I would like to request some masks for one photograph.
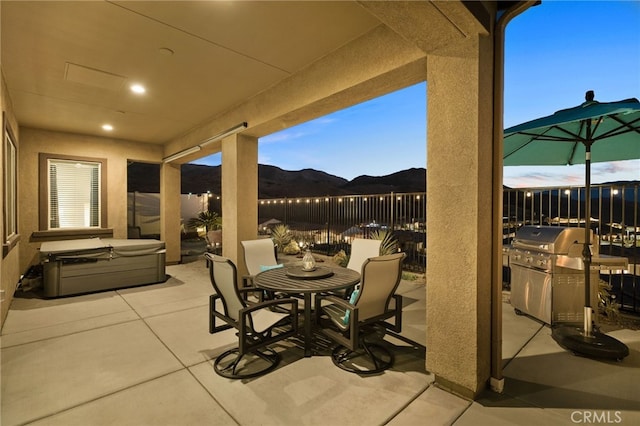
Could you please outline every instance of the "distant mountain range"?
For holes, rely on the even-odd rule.
[[[413,168],[378,177],[368,176],[359,176],[350,181],[324,172],[311,169],[305,169],[298,171],[287,171],[274,166],[258,165],[258,198],[263,199],[351,195],[364,195],[396,193],[424,193],[426,189],[426,168]],[[221,194],[221,167],[186,164],[182,166],[181,181],[181,190],[183,194],[200,194],[209,191],[215,194]],[[600,208],[602,212],[603,221],[632,224],[640,222],[640,211],[634,200],[636,199],[631,190],[620,196],[609,199],[607,194],[591,205],[594,210]],[[159,171],[160,166],[156,164],[138,163],[132,162],[128,168],[128,192],[159,193],[160,188]],[[558,197],[558,187],[548,189],[553,196],[544,197],[536,203],[543,203],[542,212],[554,212],[553,216],[568,217],[570,212],[572,217],[585,209],[579,205],[584,202],[572,197],[568,203],[564,197]],[[522,190],[518,189],[519,196],[504,197],[505,213],[509,210],[513,216],[523,217],[523,201],[526,197]],[[610,182],[603,185],[632,188],[633,182]],[[592,196],[596,196],[598,190],[593,190]]]
[[[426,168],[412,168],[387,175],[377,177],[364,175],[357,177],[350,181],[324,172],[311,169],[305,169],[298,171],[287,171],[277,167],[268,165],[258,165],[258,197],[262,199],[292,197],[317,196],[360,195],[378,194],[394,192],[399,193],[426,192]],[[196,194],[210,191],[215,194],[221,194],[221,166],[212,166],[183,164],[181,176],[181,192],[185,194],[191,193]],[[158,193],[160,188],[159,177],[159,165],[133,162],[128,166],[128,191]],[[609,182],[608,184],[619,186],[631,184],[635,182]]]
[[[298,171],[287,171],[274,166],[264,165],[258,165],[258,197],[262,199],[290,197],[377,194],[393,192],[405,193],[410,192],[426,192],[426,168],[413,168],[397,172],[389,175],[377,177],[369,176],[359,176],[350,181],[324,172],[311,169],[305,169]],[[215,194],[221,194],[221,166],[211,166],[187,164],[182,166],[181,181],[181,193],[205,193],[209,191]],[[130,163],[128,170],[128,192],[159,192],[159,166],[145,163]]]

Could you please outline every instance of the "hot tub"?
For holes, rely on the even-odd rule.
[[[43,265],[43,285],[45,297],[52,297],[93,292],[161,282],[166,281],[165,264],[165,245],[163,241],[147,239],[109,239],[94,238],[88,239],[43,242],[40,249],[40,258]]]

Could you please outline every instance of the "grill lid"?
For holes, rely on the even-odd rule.
[[[584,228],[570,227],[544,226],[523,226],[517,231],[512,243],[514,248],[521,248],[555,254],[567,254],[571,251],[576,252],[570,249],[576,245],[583,245],[585,232]],[[590,241],[594,238],[591,231]]]

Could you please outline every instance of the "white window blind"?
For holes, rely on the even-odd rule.
[[[101,164],[93,162],[48,159],[49,183],[49,200],[48,217],[49,229],[100,227],[101,210],[100,199],[100,184]]]
[[[5,174],[4,179],[5,210],[4,237],[4,242],[7,243],[9,239],[17,234],[17,166],[17,160],[16,149],[10,133],[6,131],[4,147],[4,170]]]

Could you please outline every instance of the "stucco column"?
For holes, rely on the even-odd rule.
[[[161,239],[165,242],[166,252],[166,263],[173,264],[180,262],[181,258],[181,195],[181,166],[177,164],[168,163],[162,164],[160,172],[160,212],[161,210],[160,225]]]
[[[239,278],[247,274],[241,245],[240,241],[257,238],[257,227],[258,223],[257,210],[258,188],[258,139],[254,137],[236,134],[222,140],[222,169],[221,174],[222,202],[223,255],[231,259],[237,265]]]
[[[492,183],[492,47],[490,38],[477,36],[465,43],[464,57],[429,56],[427,60],[428,132],[427,193],[427,313],[426,368],[436,376],[436,383],[464,396],[474,398],[485,386],[490,374],[491,325]]]

